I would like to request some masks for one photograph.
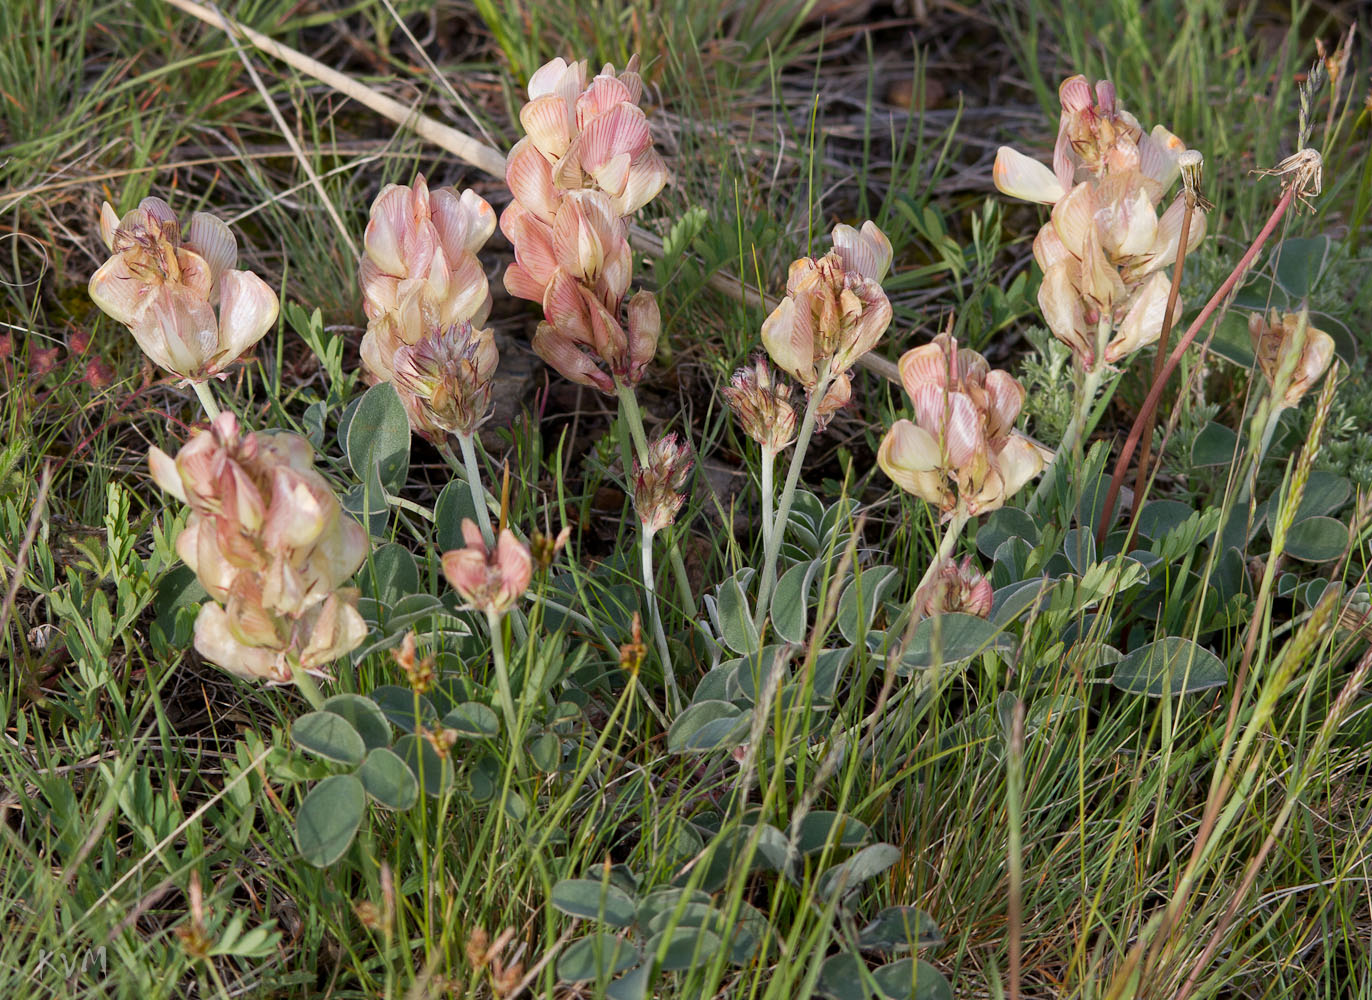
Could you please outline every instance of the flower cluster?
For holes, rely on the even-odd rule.
[[[899,364],[903,385],[913,404],[914,420],[898,420],[883,438],[878,454],[879,467],[900,487],[939,507],[946,519],[975,516],[996,509],[1041,471],[1044,460],[1037,447],[1013,427],[1026,395],[1022,386],[1007,372],[992,369],[976,351],[957,348],[956,341],[942,333],[930,343],[905,353]]]
[[[487,202],[473,192],[442,188],[430,191],[421,173],[412,186],[387,184],[372,204],[359,271],[368,326],[361,345],[362,364],[372,381],[393,381],[417,432],[438,440],[450,433],[471,434],[487,412],[490,396],[490,380],[499,361],[491,332],[482,328],[492,304],[486,275],[476,254],[495,229],[495,214]]]
[[[967,556],[960,565],[953,557],[942,560],[925,583],[917,590],[912,604],[916,617],[925,618],[944,613],[962,613],[984,618],[988,617],[992,608],[993,590],[988,579],[973,566],[971,556]]]
[[[766,319],[761,330],[762,343],[776,365],[791,374],[811,394],[819,387],[822,374],[827,375],[826,392],[817,410],[820,426],[852,397],[849,372],[861,356],[871,350],[890,324],[893,310],[880,284],[890,267],[893,249],[884,234],[870,220],[859,230],[840,224],[832,231],[833,249],[821,258],[798,258],[789,269],[786,295]]]
[[[1288,379],[1276,405],[1283,408],[1295,407],[1304,395],[1321,379],[1333,360],[1335,345],[1331,335],[1305,323],[1305,339],[1298,345],[1298,333],[1303,321],[1298,314],[1286,313],[1280,314],[1274,309],[1266,319],[1260,312],[1251,314],[1248,321],[1249,331],[1259,368],[1273,390],[1277,389],[1283,365],[1290,364]],[[1298,349],[1299,355],[1291,357]]]
[[[195,624],[195,647],[206,659],[241,677],[284,683],[292,679],[291,661],[315,673],[362,642],[367,628],[355,607],[356,591],[340,588],[364,560],[369,545],[361,525],[343,513],[331,487],[313,467],[313,451],[306,439],[287,433],[241,435],[233,413],[224,413],[182,447],[174,460],[155,446],[148,455],[154,481],[191,507],[190,521],[177,539],[177,550],[213,600],[203,605]]]
[[[647,533],[651,535],[672,524],[685,499],[682,492],[693,463],[692,451],[689,444],[679,440],[676,434],[668,434],[649,445],[647,464],[634,463],[634,506]]]
[[[100,232],[112,255],[91,277],[88,294],[102,311],[129,328],[141,348],[157,365],[193,383],[223,376],[225,369],[262,338],[278,315],[278,296],[253,272],[237,270],[237,242],[226,223],[203,211],[192,215],[184,237],[177,217],[165,200],[149,196],[121,219],[107,202],[101,207]]]
[[[757,356],[751,365],[736,370],[729,384],[722,392],[747,435],[763,447],[765,452],[776,454],[785,448],[794,440],[796,427],[796,413],[790,401],[791,386],[775,378],[764,356]]]
[[[1034,255],[1044,273],[1038,301],[1051,332],[1071,349],[1085,371],[1095,370],[1099,364],[1114,364],[1159,338],[1171,283],[1163,269],[1176,261],[1186,204],[1178,198],[1159,216],[1158,205],[1177,177],[1184,144],[1159,124],[1147,135],[1134,117],[1118,105],[1113,85],[1101,80],[1093,91],[1084,76],[1074,76],[1060,86],[1062,113],[1052,169],[1010,148],[1001,146],[994,165],[994,181],[999,190],[1013,197],[1053,206],[1050,218],[1034,241]],[[1203,212],[1190,223],[1187,252],[1200,243],[1205,233]]]
[[[507,527],[501,531],[493,549],[486,545],[479,527],[471,519],[464,519],[461,527],[466,547],[442,553],[442,564],[445,576],[462,598],[474,609],[501,615],[510,609],[527,589],[532,579],[533,561],[529,548],[519,541]]]
[[[634,269],[626,219],[655,197],[666,181],[666,166],[653,147],[651,130],[638,103],[643,91],[635,57],[621,74],[608,65],[587,85],[587,63],[553,59],[529,79],[529,101],[519,113],[527,134],[508,155],[505,178],[514,199],[501,215],[500,228],[514,246],[515,262],[506,272],[505,285],[511,295],[541,303],[545,314],[532,343],[541,358],[572,381],[613,393],[618,385],[636,385],[655,353],[661,329],[660,312],[652,294],[641,290],[623,307]]]

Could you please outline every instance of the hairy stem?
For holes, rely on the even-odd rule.
[[[517,769],[523,776],[522,736],[518,722],[518,715],[510,687],[502,614],[489,608],[486,613],[490,635],[497,694],[510,736],[511,753]]]

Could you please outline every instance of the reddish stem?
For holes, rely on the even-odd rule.
[[[1175,346],[1159,376],[1155,381],[1134,423],[1118,458],[1097,529],[1096,538],[1098,548],[1103,546],[1111,523],[1111,514],[1130,461],[1147,425],[1152,421],[1165,387],[1187,349],[1218,306],[1229,294],[1240,279],[1244,275],[1288,208],[1295,193],[1293,187],[1287,187],[1263,228],[1229,276],[1214,294]]]

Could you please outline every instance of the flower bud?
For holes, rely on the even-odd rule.
[[[989,616],[992,605],[993,591],[988,579],[973,567],[972,560],[968,555],[960,566],[954,558],[943,559],[931,579],[916,592],[913,602],[915,616],[923,618],[945,613],[962,613],[984,618]]]
[[[646,532],[650,535],[672,524],[685,499],[681,492],[693,464],[692,452],[689,443],[681,442],[675,433],[665,435],[650,445],[647,465],[634,462],[634,505]]]
[[[794,439],[796,427],[796,413],[790,402],[791,386],[775,379],[764,355],[757,355],[751,365],[736,370],[729,386],[721,390],[745,433],[766,451],[775,454],[787,447]]]
[[[450,434],[471,435],[484,419],[490,406],[491,383],[498,361],[492,333],[488,330],[473,330],[471,324],[465,322],[432,332],[414,345],[401,347],[394,355],[394,383],[414,428],[430,439],[441,440]]]

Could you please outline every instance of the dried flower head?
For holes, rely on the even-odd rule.
[[[929,344],[906,353],[899,362],[903,384],[913,404],[914,420],[897,420],[881,443],[877,463],[898,486],[939,507],[946,519],[957,515],[974,516],[997,508],[1042,470],[1043,460],[1037,448],[1013,427],[1024,399],[1024,390],[1011,375],[991,368],[978,352],[958,348],[953,338],[941,333]]]
[[[502,530],[493,549],[487,547],[478,526],[468,518],[461,523],[465,547],[442,554],[442,565],[448,581],[469,605],[478,610],[501,615],[509,610],[527,589],[532,579],[532,558],[528,548],[508,529]]]
[[[791,386],[775,378],[764,355],[757,355],[750,365],[736,370],[729,385],[722,391],[745,433],[769,452],[778,453],[794,440],[796,425],[796,413],[790,402]]]
[[[190,506],[193,514],[177,540],[177,550],[214,602],[203,604],[195,627],[195,645],[200,654],[225,669],[246,678],[282,682],[291,680],[291,659],[315,673],[359,644],[367,629],[355,607],[357,592],[340,588],[364,560],[368,545],[362,526],[343,513],[335,494],[313,465],[313,451],[308,442],[294,434],[240,434],[235,415],[226,412],[184,446],[174,460],[156,447],[148,453],[154,481]]]
[[[968,555],[960,565],[954,558],[943,559],[932,578],[916,592],[913,603],[915,616],[928,617],[945,613],[963,613],[985,618],[989,616],[992,605],[993,591],[989,580],[973,566],[972,559]]]
[[[691,446],[672,433],[665,435],[650,445],[647,465],[634,464],[634,505],[647,534],[651,535],[672,524],[685,498],[682,492],[693,463]]]
[[[151,196],[121,219],[107,202],[103,206],[99,228],[113,256],[91,276],[89,294],[103,312],[129,328],[141,348],[159,366],[194,383],[220,376],[275,323],[279,306],[276,294],[257,274],[235,269],[238,248],[233,234],[222,221],[207,213],[194,213],[183,237],[180,224],[167,202]]]
[[[486,417],[491,401],[491,381],[499,360],[491,330],[474,330],[470,323],[465,321],[442,329],[435,329],[416,343],[400,347],[393,356],[393,382],[416,431],[433,440],[444,440],[447,434],[471,435]]]
[[[1267,319],[1260,313],[1251,314],[1248,322],[1250,334],[1259,368],[1275,393],[1284,375],[1286,380],[1278,405],[1284,408],[1294,407],[1309,390],[1320,381],[1333,360],[1335,346],[1331,335],[1310,325],[1303,314],[1281,313],[1273,310]]]
[[[761,335],[765,348],[775,364],[795,377],[810,392],[819,382],[819,367],[827,361],[829,375],[836,377],[847,373],[861,356],[872,349],[891,321],[891,305],[880,285],[891,260],[889,243],[873,223],[867,222],[860,233],[848,227],[837,227],[834,233],[835,250],[820,258],[801,258],[793,262],[788,275],[787,294],[763,323]]]

